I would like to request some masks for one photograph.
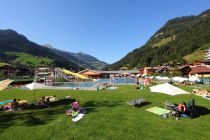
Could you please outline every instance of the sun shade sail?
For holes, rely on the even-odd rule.
[[[189,94],[189,93],[179,88],[168,83],[163,83],[165,84],[161,84],[154,86],[150,87],[151,92],[162,93],[171,95],[175,96],[173,95],[185,94]]]

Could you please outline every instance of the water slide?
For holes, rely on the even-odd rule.
[[[6,88],[7,88],[8,85],[14,81],[12,80],[8,79],[6,80],[0,81],[0,91]]]
[[[88,78],[78,73],[70,72],[72,71],[67,70],[63,69],[65,70],[61,70],[62,72],[66,74],[75,76],[81,79],[88,79]]]

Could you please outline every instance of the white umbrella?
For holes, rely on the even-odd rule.
[[[175,95],[184,94],[189,94],[189,93],[179,88],[168,83],[163,83],[165,84],[161,84],[154,86],[150,87],[151,92],[162,93],[170,95],[174,95],[173,96]]]
[[[34,92],[33,91],[34,95],[34,101],[35,99],[35,89],[42,89],[46,87],[48,87],[43,84],[41,84],[33,82],[33,83],[28,84],[20,88],[22,89],[29,90],[33,90]]]
[[[44,84],[37,83],[33,82],[33,83],[28,84],[22,87],[22,89],[34,90],[35,89],[42,89],[46,87]]]
[[[162,80],[170,80],[170,78],[166,77],[162,77]]]

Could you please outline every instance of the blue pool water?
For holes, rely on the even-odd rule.
[[[92,87],[96,85],[97,84],[103,83],[116,84],[132,84],[136,83],[136,82],[135,78],[116,78],[114,79],[100,79],[95,82],[77,82],[61,83],[55,83],[55,86],[66,87],[74,87],[72,88],[79,87],[83,87],[81,88],[88,87]]]
[[[102,83],[106,83],[119,84],[132,84],[136,83],[136,79],[134,78],[115,78],[111,79],[100,79],[96,82]]]
[[[98,83],[92,82],[73,82],[71,83],[55,83],[55,86],[66,87],[74,87],[72,88],[77,87],[92,87]]]

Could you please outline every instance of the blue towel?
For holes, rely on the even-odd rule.
[[[4,104],[14,101],[12,100],[6,100],[1,102],[0,101],[0,105],[4,105]]]

